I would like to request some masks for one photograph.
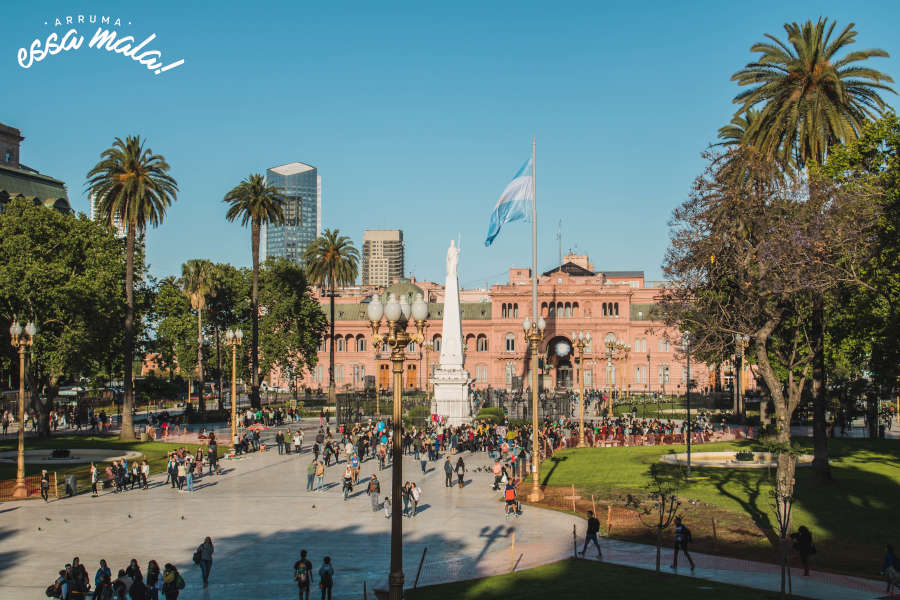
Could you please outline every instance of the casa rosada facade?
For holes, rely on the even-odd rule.
[[[585,255],[568,255],[561,266],[540,275],[538,282],[539,313],[547,323],[539,349],[540,388],[548,390],[577,389],[578,375],[572,333],[591,332],[591,343],[584,348],[584,389],[637,393],[658,392],[673,394],[685,392],[687,379],[686,358],[674,342],[680,335],[653,318],[661,284],[646,282],[642,271],[595,271]],[[367,318],[367,305],[376,294],[385,302],[389,294],[406,295],[410,301],[421,292],[429,305],[425,347],[414,344],[408,348],[402,383],[406,389],[423,389],[440,356],[444,286],[430,282],[402,278],[387,288],[357,287],[342,289],[335,298],[335,383],[338,391],[363,390],[366,386],[388,389],[392,386],[391,368],[387,353],[376,353],[371,343],[371,328]],[[515,391],[531,385],[531,358],[523,332],[522,320],[531,315],[531,269],[511,268],[507,284],[459,291],[466,367],[474,389],[494,388]],[[319,346],[318,363],[295,383],[301,388],[327,389],[329,357],[327,336]],[[705,365],[691,363],[692,388],[699,391],[714,387],[711,370]],[[629,352],[620,351],[608,361],[606,343],[608,339],[631,347]],[[270,376],[268,385],[283,388],[292,387],[276,369]],[[318,298],[328,316],[328,297],[322,294]]]

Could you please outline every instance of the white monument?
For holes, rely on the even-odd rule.
[[[469,375],[464,368],[463,345],[457,271],[459,250],[451,239],[451,244],[447,252],[446,267],[447,271],[443,312],[443,323],[441,343],[440,362],[431,380],[433,384],[434,392],[433,413],[446,418],[449,424],[457,425],[472,421],[471,406],[468,393]]]

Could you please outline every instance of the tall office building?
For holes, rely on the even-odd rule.
[[[299,162],[294,162],[267,169],[266,180],[268,184],[279,188],[287,201],[284,207],[285,224],[277,226],[267,225],[261,241],[263,259],[269,256],[283,257],[302,265],[302,257],[307,247],[321,234],[322,218],[322,180],[315,167]]]
[[[404,275],[404,246],[402,230],[378,230],[366,230],[363,237],[362,258],[362,285],[387,286]]]
[[[90,207],[90,220],[102,220],[99,211],[99,203],[93,194],[89,195]],[[124,238],[126,234],[125,228],[123,224],[120,216],[116,215],[113,219],[113,225],[115,229],[116,236],[120,238]]]

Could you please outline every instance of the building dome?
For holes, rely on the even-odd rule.
[[[424,291],[419,287],[412,283],[409,279],[402,278],[387,288],[381,296],[382,302],[386,302],[391,294],[395,294],[398,300],[405,295],[411,305],[417,294],[423,294],[424,298]]]

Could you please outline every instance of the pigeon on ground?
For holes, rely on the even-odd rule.
[[[128,518],[131,519],[132,517],[132,515],[130,514],[128,514]]]
[[[45,516],[45,520],[47,521],[51,521],[52,519],[48,517]]]
[[[185,518],[182,514],[181,519],[182,520],[186,519]]]

